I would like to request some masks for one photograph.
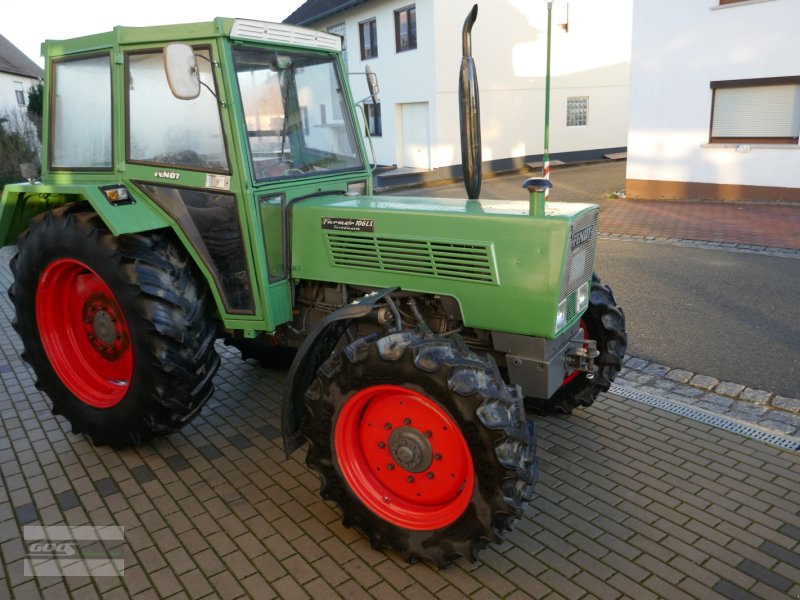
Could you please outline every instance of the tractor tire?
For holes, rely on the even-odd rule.
[[[476,356],[458,337],[447,338],[407,331],[380,337],[377,333],[356,340],[324,362],[306,394],[308,414],[302,430],[310,443],[306,463],[320,474],[322,498],[336,503],[342,509],[344,526],[354,526],[367,534],[374,549],[393,548],[409,562],[425,559],[443,566],[461,556],[475,560],[479,551],[491,543],[500,543],[530,501],[538,474],[534,425],[526,418],[519,388],[506,386],[493,359]]]
[[[617,305],[610,287],[601,283],[597,275],[593,275],[589,306],[581,321],[581,325],[589,339],[595,340],[600,354],[595,360],[598,370],[593,379],[588,379],[584,373],[574,373],[566,378],[561,388],[549,399],[525,398],[526,410],[539,415],[558,413],[570,414],[574,408],[590,406],[601,392],[607,391],[621,369],[627,346],[624,311]]]
[[[220,362],[213,345],[218,325],[209,315],[209,292],[181,247],[174,243],[168,232],[114,236],[85,204],[70,204],[38,215],[18,240],[18,251],[10,263],[14,280],[9,292],[17,313],[13,324],[24,345],[23,358],[32,365],[37,377],[37,387],[51,397],[54,413],[66,417],[75,433],[86,433],[96,445],[109,444],[116,448],[143,442],[174,431],[191,421],[213,392],[212,380]]]

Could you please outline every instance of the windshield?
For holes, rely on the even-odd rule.
[[[238,47],[233,50],[238,82],[243,105],[254,173],[257,181],[315,175],[325,172],[357,169],[363,167],[349,109],[346,103],[334,59],[330,57],[296,53],[286,53],[247,47]]]

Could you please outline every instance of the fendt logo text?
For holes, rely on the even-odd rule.
[[[582,244],[592,239],[594,229],[594,225],[591,225],[571,234],[570,239],[570,250],[573,250]]]

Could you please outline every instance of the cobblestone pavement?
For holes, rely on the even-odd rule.
[[[318,479],[304,464],[302,450],[286,461],[279,436],[279,400],[285,373],[243,363],[234,351],[219,345],[222,361],[215,394],[200,416],[181,432],[134,449],[97,448],[49,412],[49,401],[36,390],[31,372],[20,359],[21,344],[9,325],[13,312],[5,294],[0,299],[0,598],[338,598],[630,598],[641,600],[652,598],[797,598],[800,593],[800,455],[607,393],[593,406],[567,417],[537,418],[542,473],[536,497],[505,543],[484,552],[475,564],[462,559],[442,571],[425,563],[407,565],[394,553],[375,552],[359,532],[343,528],[338,511],[318,497]],[[23,570],[29,547],[23,541],[23,527],[35,525],[124,525],[124,577],[26,577]],[[680,374],[629,358],[624,378],[643,386],[686,378]],[[7,251],[0,262],[0,290],[8,287]],[[721,384],[695,379],[694,383],[722,394]],[[635,381],[638,374],[657,375],[657,379]]]
[[[656,363],[633,357],[626,357],[624,368],[615,382],[668,400],[691,406],[780,434],[800,436],[800,400],[781,396],[765,390],[751,388],[735,382],[721,381],[711,376],[693,373],[682,369],[675,369]]]

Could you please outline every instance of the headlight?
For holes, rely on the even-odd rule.
[[[567,300],[565,299],[558,305],[558,309],[556,317],[556,322],[555,331],[556,333],[562,329],[566,325],[567,317]]]
[[[587,282],[580,286],[577,292],[576,305],[576,312],[579,313],[583,312],[588,306],[589,302],[589,283]]]
[[[107,200],[112,205],[116,205],[131,204],[135,202],[130,196],[128,191],[123,185],[110,185],[108,186],[103,186],[99,188]]]

